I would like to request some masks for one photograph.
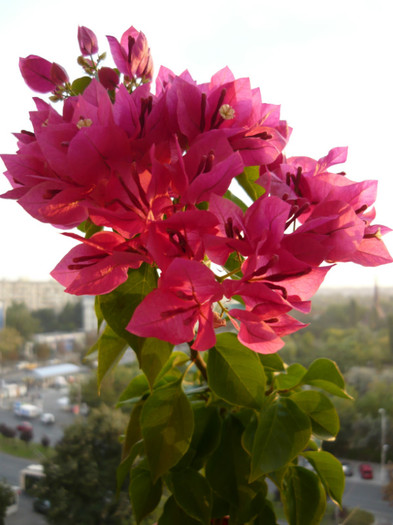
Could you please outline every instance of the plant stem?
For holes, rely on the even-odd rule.
[[[191,359],[195,364],[201,373],[205,381],[208,382],[207,377],[207,367],[205,362],[201,357],[200,353],[196,350],[190,349],[190,355]]]

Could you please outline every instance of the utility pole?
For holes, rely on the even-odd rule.
[[[383,408],[379,408],[378,411],[381,416],[381,475],[380,473],[381,478],[381,482],[384,483],[385,481],[385,473],[384,469],[386,460],[386,453],[387,447],[385,442],[386,440],[386,410]]]

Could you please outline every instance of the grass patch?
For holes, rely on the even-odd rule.
[[[28,444],[24,442],[17,438],[6,438],[0,434],[0,452],[22,458],[29,459],[34,459],[41,460],[45,458],[50,457],[53,453],[53,449],[50,447],[45,447],[41,444],[32,442]]]

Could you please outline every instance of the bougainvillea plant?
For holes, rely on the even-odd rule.
[[[290,311],[309,312],[312,298],[335,263],[351,261],[369,267],[393,261],[380,237],[390,229],[373,223],[376,181],[355,182],[331,168],[346,161],[346,148],[333,148],[324,158],[286,157],[284,151],[291,131],[276,105],[262,102],[259,90],[251,88],[249,78],[236,79],[227,67],[215,74],[208,83],[198,84],[186,70],[180,76],[161,66],[153,84],[153,64],[145,35],[132,27],[118,39],[107,36],[115,67],[101,66],[106,54],[98,54],[97,36],[83,26],[77,31],[84,76],[71,82],[64,68],[33,54],[20,60],[20,70],[30,89],[50,95],[51,104],[35,97],[36,110],[30,113],[33,131],[18,132],[18,154],[2,155],[11,189],[2,197],[16,200],[34,218],[71,232],[64,233],[78,242],[51,273],[70,294],[95,296],[99,330],[97,343],[99,384],[129,346],[136,352],[141,374],[132,379],[118,402],[132,408],[123,443],[123,459],[118,471],[119,485],[127,480],[136,523],[160,508],[159,525],[233,524],[275,525],[276,521],[270,487],[276,485],[290,525],[319,524],[328,498],[340,505],[345,482],[340,462],[322,448],[323,440],[335,438],[340,424],[330,396],[348,397],[342,376],[333,361],[318,358],[307,369],[300,364],[287,366],[276,352],[284,345],[282,337],[304,327]],[[300,457],[305,458],[313,469],[301,467]],[[62,111],[55,110],[54,101],[62,103]]]

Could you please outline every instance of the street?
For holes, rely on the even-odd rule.
[[[39,417],[27,420],[33,425],[33,441],[39,443],[44,435],[50,439],[51,446],[55,445],[63,435],[63,429],[75,420],[75,415],[68,411],[63,410],[58,402],[59,399],[67,395],[67,391],[63,390],[57,390],[52,388],[40,389],[40,395],[32,402],[42,408],[43,412],[49,412],[55,415],[55,423],[47,425],[42,423]],[[12,407],[12,403],[5,407],[0,407],[0,422],[14,428],[23,421],[27,419],[18,417],[13,412]],[[25,402],[31,402],[21,398],[20,401]]]

